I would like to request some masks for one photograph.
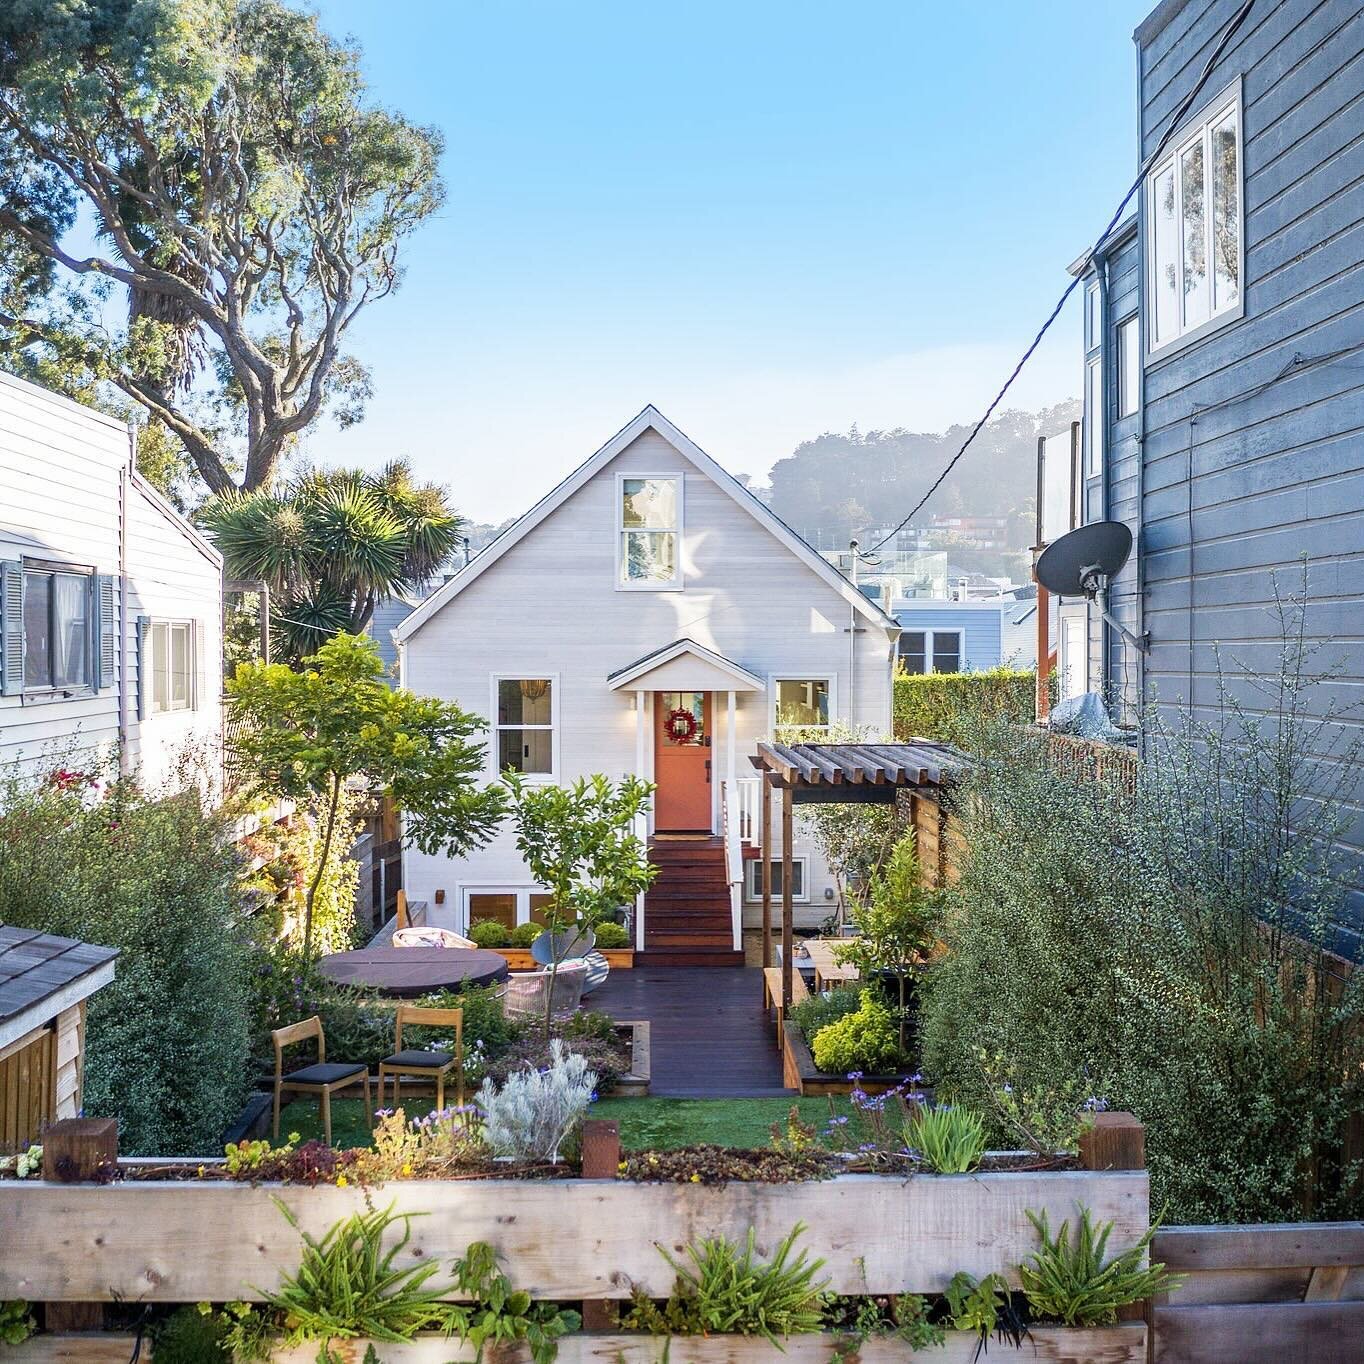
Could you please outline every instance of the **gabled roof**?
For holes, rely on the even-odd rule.
[[[680,658],[688,656],[717,671],[732,682],[732,690],[763,691],[764,681],[752,672],[717,652],[700,645],[688,638],[684,637],[651,652],[607,676],[608,688],[612,690],[624,689],[644,678],[652,672]]]
[[[140,474],[134,465],[130,470],[130,482],[158,512],[217,568],[221,571],[223,566],[223,555],[192,522],[175,508],[153,485]]]
[[[90,995],[113,979],[117,950],[24,929],[0,926],[0,1047],[6,1046]]]
[[[517,520],[473,560],[430,596],[394,632],[404,644],[433,616],[535,528],[648,429],[656,431],[858,611],[880,627],[896,632],[899,624],[868,599],[777,516],[654,407],[650,404],[558,485]]]

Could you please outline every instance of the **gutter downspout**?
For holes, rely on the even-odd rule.
[[[127,425],[129,457],[120,472],[119,497],[119,635],[116,653],[118,722],[117,727],[120,775],[127,777],[131,771],[131,762],[128,750],[129,725],[128,712],[129,681],[128,614],[128,529],[130,480],[136,457],[137,429],[131,420]]]
[[[1102,452],[1099,471],[1099,519],[1107,521],[1109,513],[1109,490],[1111,459],[1110,442],[1110,385],[1113,369],[1110,363],[1110,335],[1108,262],[1106,252],[1095,255],[1094,263],[1099,292],[1100,312],[1100,342],[1099,355],[1101,411],[1097,416],[1097,427],[1091,429],[1091,440],[1095,439],[1096,429]],[[1100,676],[1104,684],[1104,704],[1108,705],[1111,695],[1108,684],[1111,670],[1111,631],[1102,615],[1099,623],[1101,664]],[[1091,605],[1087,600],[1086,609],[1088,614]]]

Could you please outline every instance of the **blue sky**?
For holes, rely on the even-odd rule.
[[[1090,243],[1135,172],[1133,28],[1150,6],[1123,0],[933,5],[906,3],[565,3],[561,0],[321,0],[323,25],[358,39],[376,97],[445,132],[448,205],[409,242],[404,287],[357,322],[350,345],[374,371],[376,393],[365,422],[345,433],[325,422],[307,443],[311,458],[368,464],[405,454],[473,519],[500,519],[523,509],[649,401],[655,403],[729,469],[758,477],[803,439],[852,425],[932,430],[975,418],[1053,303],[1067,264]],[[1078,394],[1078,299],[1073,297],[1052,341],[1017,386],[1015,406],[1036,406]]]

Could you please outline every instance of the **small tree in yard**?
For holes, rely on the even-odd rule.
[[[856,965],[865,980],[874,973],[889,973],[897,983],[900,1051],[907,1052],[908,983],[926,959],[933,946],[944,909],[944,893],[923,886],[912,832],[899,839],[887,860],[873,872],[868,899],[852,906],[852,918],[859,935],[834,949],[837,961]]]
[[[569,946],[571,932],[592,928],[645,890],[657,872],[648,862],[646,845],[633,832],[634,822],[647,808],[654,786],[631,775],[616,783],[601,774],[563,786],[529,782],[518,773],[505,773],[517,828],[517,845],[535,881],[548,890],[551,900],[543,915],[551,949],[550,982],[545,1011],[545,1034],[549,1033],[557,972]]]
[[[360,782],[373,792],[392,798],[404,815],[404,838],[428,854],[445,848],[459,855],[488,840],[505,813],[507,799],[501,788],[476,785],[484,766],[484,747],[473,738],[486,724],[457,705],[387,687],[376,643],[359,635],[340,634],[328,642],[297,671],[281,664],[243,663],[227,688],[240,723],[233,741],[235,763],[270,794],[305,801],[322,832],[321,854],[306,893],[303,950],[306,958],[311,952],[313,905],[327,865],[347,784]]]

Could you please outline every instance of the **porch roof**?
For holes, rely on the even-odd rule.
[[[747,692],[764,690],[765,685],[762,679],[739,664],[689,638],[683,637],[650,652],[608,675],[607,683],[610,690],[728,691]]]
[[[949,746],[924,739],[906,743],[811,743],[783,744],[762,740],[750,761],[774,787],[791,789],[794,802],[892,802],[898,790],[911,789],[930,794],[950,784],[966,765],[964,754]]]

